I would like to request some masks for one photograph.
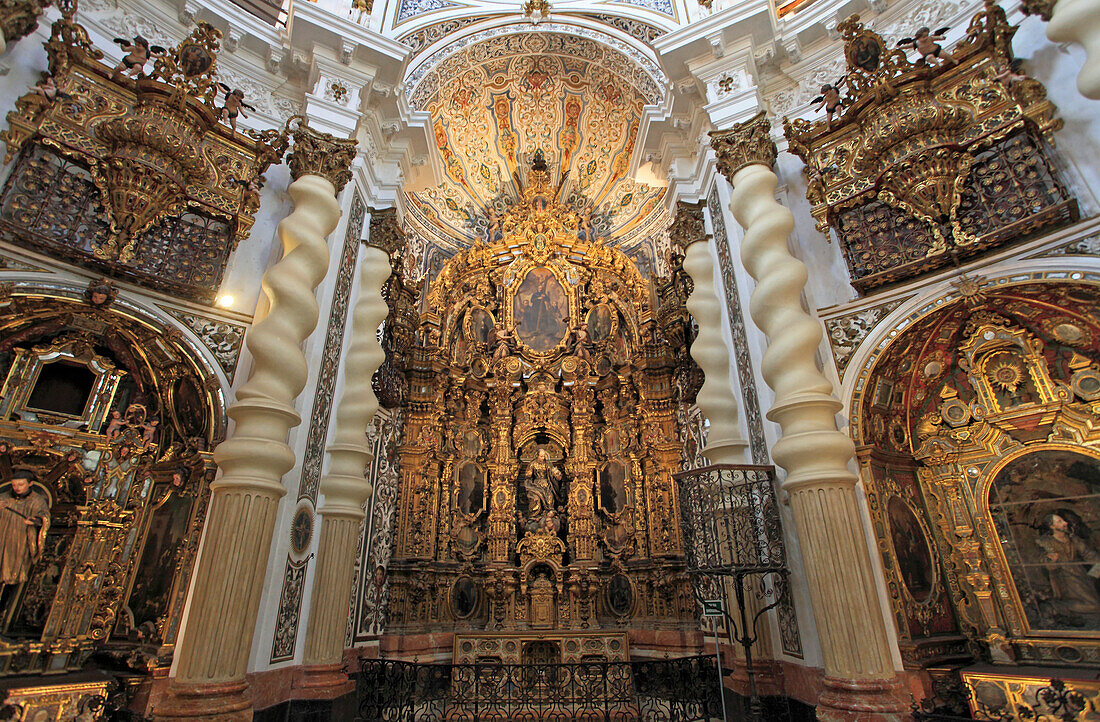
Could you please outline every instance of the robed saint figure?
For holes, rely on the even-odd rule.
[[[31,487],[32,480],[27,474],[16,472],[11,479],[11,489],[0,494],[0,584],[15,585],[26,581],[31,567],[41,555],[50,519],[48,504],[42,495],[34,492]]]

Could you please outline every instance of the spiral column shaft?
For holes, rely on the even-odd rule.
[[[294,466],[295,456],[286,442],[289,429],[301,422],[293,404],[308,379],[308,363],[300,347],[316,326],[319,309],[314,293],[327,272],[330,254],[325,239],[335,228],[341,213],[335,195],[351,175],[347,169],[354,156],[355,142],[337,139],[302,126],[294,132],[295,148],[289,160],[294,181],[289,188],[295,209],[276,229],[284,249],[284,257],[265,273],[261,285],[270,302],[266,315],[248,330],[245,341],[254,359],[250,375],[227,414],[237,422],[232,436],[215,448],[214,457],[222,474],[212,485],[210,511],[194,577],[192,598],[177,655],[177,668],[167,697],[154,709],[154,719],[252,720],[252,705],[245,679],[279,501],[286,492],[280,478]]]
[[[898,698],[889,639],[878,596],[856,492],[857,477],[848,467],[855,454],[851,439],[838,429],[835,415],[842,406],[833,395],[832,385],[816,365],[816,353],[822,337],[822,326],[803,308],[802,295],[807,277],[807,267],[789,252],[787,240],[794,227],[794,216],[774,199],[778,179],[771,169],[776,151],[764,113],[732,130],[712,133],[712,143],[719,157],[718,168],[733,185],[730,208],[736,220],[745,230],[740,259],[756,283],[750,299],[750,315],[769,340],[762,362],[762,375],[777,397],[767,417],[780,425],[783,434],[772,450],[774,460],[788,472],[782,487],[788,492],[801,548],[824,660],[826,692],[818,709],[821,720],[894,720],[905,708]]]

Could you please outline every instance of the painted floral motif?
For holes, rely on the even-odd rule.
[[[486,237],[496,217],[515,201],[536,151],[542,151],[556,183],[562,182],[561,199],[578,210],[590,211],[596,235],[623,241],[642,232],[653,215],[660,211],[663,190],[635,183],[627,172],[645,105],[653,100],[653,80],[625,57],[586,38],[550,33],[536,35],[519,33],[476,43],[443,59],[414,89],[409,104],[432,114],[434,140],[442,158],[446,180],[434,189],[408,195],[406,219],[413,231],[447,247]]]

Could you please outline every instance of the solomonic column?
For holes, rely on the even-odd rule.
[[[705,230],[702,206],[679,204],[674,223],[670,230],[676,244],[684,248],[683,270],[691,277],[693,288],[684,305],[697,323],[699,333],[691,345],[690,354],[704,374],[704,382],[697,395],[696,403],[709,422],[706,446],[703,453],[712,464],[744,464],[747,443],[740,430],[738,408],[730,383],[730,358],[722,331],[723,324],[721,306],[715,281],[716,269],[715,256]]]
[[[182,637],[176,652],[177,668],[166,698],[153,711],[156,720],[198,719],[223,722],[252,720],[252,703],[245,677],[268,560],[278,504],[286,490],[280,478],[294,466],[295,456],[286,442],[288,431],[302,420],[292,405],[307,381],[307,361],[299,346],[315,328],[319,312],[314,292],[324,277],[330,260],[325,237],[335,229],[341,213],[335,196],[351,177],[349,168],[356,154],[356,143],[311,130],[303,121],[292,133],[294,144],[288,163],[294,181],[288,188],[296,209],[277,226],[284,249],[284,257],[263,275],[262,286],[270,301],[267,313],[248,330],[245,341],[254,359],[250,375],[227,413],[236,423],[234,434],[215,449],[214,458],[220,468],[220,477],[211,485],[212,498],[193,584],[192,597]]]
[[[836,413],[843,407],[833,394],[832,385],[815,364],[815,355],[822,337],[822,326],[802,306],[802,293],[807,277],[807,267],[790,253],[786,242],[795,225],[792,213],[774,200],[777,178],[771,169],[778,153],[770,136],[770,125],[763,112],[731,130],[711,132],[719,170],[732,184],[731,212],[745,231],[740,259],[756,283],[749,302],[752,318],[769,340],[761,365],[764,378],[777,397],[767,417],[780,425],[783,434],[772,450],[774,460],[788,472],[782,487],[787,490],[799,540],[824,659],[826,689],[817,708],[820,720],[898,720],[906,705],[899,699],[885,623],[878,598],[856,490],[857,477],[848,466],[854,455],[854,444],[837,426]]]
[[[335,693],[343,690],[348,678],[342,670],[346,623],[349,615],[352,581],[357,541],[364,512],[362,507],[372,493],[372,487],[364,477],[364,471],[371,457],[366,436],[367,426],[379,407],[372,386],[372,378],[386,357],[375,333],[389,312],[381,291],[391,271],[391,257],[404,246],[404,237],[398,225],[395,210],[372,212],[369,234],[360,264],[359,293],[353,312],[350,344],[344,366],[344,388],[336,410],[334,440],[328,448],[330,465],[320,484],[322,499],[318,511],[322,518],[315,576],[305,646],[306,684],[317,689],[328,687]]]
[[[1022,9],[1025,13],[1037,15],[1049,22],[1046,33],[1049,40],[1056,43],[1074,42],[1083,46],[1086,56],[1084,64],[1078,76],[1077,85],[1080,92],[1089,99],[1100,100],[1100,0],[1023,0]]]

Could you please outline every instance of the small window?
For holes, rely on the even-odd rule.
[[[44,364],[40,370],[34,387],[25,405],[29,410],[61,414],[74,417],[82,417],[88,401],[97,380],[96,374],[84,365],[62,360]]]

